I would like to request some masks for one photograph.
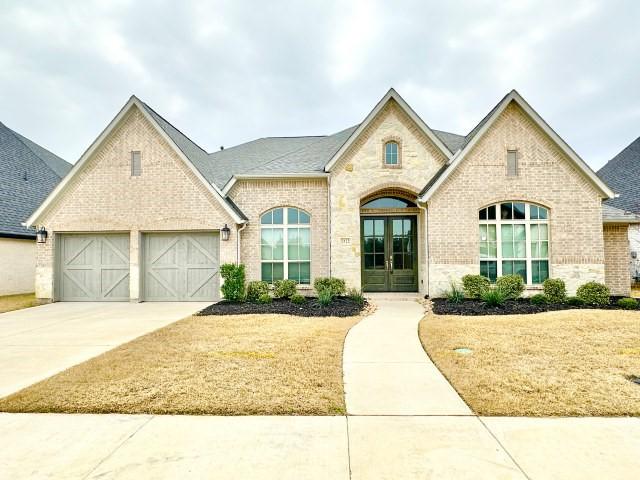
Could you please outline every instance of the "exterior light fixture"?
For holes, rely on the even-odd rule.
[[[228,241],[230,236],[230,228],[229,228],[226,223],[223,228],[221,230],[221,237],[222,241]]]
[[[41,227],[37,230],[36,235],[36,239],[37,243],[41,243],[42,244],[46,243],[46,241],[48,234],[45,228]]]

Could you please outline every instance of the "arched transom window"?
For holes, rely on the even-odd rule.
[[[290,207],[272,209],[261,216],[261,280],[271,283],[277,280],[286,279],[294,280],[300,284],[310,284],[310,215],[301,209]]]
[[[516,274],[521,275],[526,284],[540,284],[549,277],[549,243],[548,212],[546,208],[532,204],[520,202],[502,202],[479,210],[480,274],[488,278],[493,282],[500,276],[510,274]]]
[[[399,147],[397,142],[393,141],[385,142],[384,149],[384,161],[385,165],[390,165],[394,166],[399,164]]]

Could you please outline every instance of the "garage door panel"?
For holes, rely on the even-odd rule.
[[[209,233],[147,233],[144,237],[144,296],[145,300],[168,301],[213,301],[218,299],[219,284],[218,275],[219,268],[218,253],[218,234],[213,232]]]
[[[72,301],[127,301],[129,297],[129,234],[66,234],[59,237],[60,247],[60,257],[57,264],[58,272],[58,296],[61,300]]]

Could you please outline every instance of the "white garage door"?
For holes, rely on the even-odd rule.
[[[149,301],[216,301],[219,296],[219,236],[217,232],[184,232],[180,233],[146,233],[143,237],[143,278],[144,300]]]
[[[58,238],[57,287],[57,298],[64,301],[128,301],[130,296],[129,283],[129,234],[62,234]]]

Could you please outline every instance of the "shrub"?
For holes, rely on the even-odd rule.
[[[254,302],[257,301],[262,294],[268,294],[269,290],[269,286],[267,282],[263,281],[252,281],[247,284],[246,295],[247,300]]]
[[[591,281],[581,286],[577,290],[576,296],[582,300],[585,304],[599,306],[608,305],[610,301],[610,292],[608,287],[600,283]]]
[[[344,280],[339,278],[329,277],[321,277],[315,279],[314,283],[314,287],[319,297],[322,290],[328,291],[332,297],[344,295],[346,292],[346,285]]]
[[[487,290],[482,294],[481,298],[484,303],[488,306],[500,306],[504,304],[508,297],[506,293],[501,290],[502,289],[495,287],[497,288],[491,288]]]
[[[622,308],[625,309],[629,310],[633,310],[638,308],[638,301],[634,298],[622,298],[617,301],[617,305]]]
[[[332,295],[330,290],[326,289],[321,289],[318,293],[318,303],[322,306],[326,306],[330,304],[333,300],[334,296]]]
[[[245,266],[242,264],[237,265],[232,263],[222,264],[220,268],[220,272],[224,282],[221,288],[223,296],[227,301],[240,302],[245,300]]]
[[[576,296],[570,296],[572,297],[567,297],[565,302],[569,305],[574,306],[579,306],[584,305],[584,301],[580,298]]]
[[[306,299],[303,295],[296,293],[290,297],[290,300],[293,304],[300,305],[304,303],[305,303]]]
[[[362,306],[364,305],[365,301],[363,293],[359,290],[355,288],[352,288],[347,291],[347,297],[359,305]]]
[[[508,299],[515,299],[519,298],[524,290],[524,282],[521,276],[516,274],[509,275],[505,275],[500,277],[496,280],[496,288],[501,290],[505,294]]]
[[[483,276],[479,275],[466,275],[462,277],[462,282],[465,295],[470,298],[477,299],[481,298],[483,294],[489,290],[491,286],[489,279]]]
[[[258,303],[265,304],[273,303],[272,302],[272,297],[267,293],[262,293],[258,298]]]
[[[565,283],[562,279],[557,279],[547,278],[543,283],[543,289],[544,293],[548,299],[552,303],[563,303],[566,299],[566,288]]]
[[[464,299],[464,291],[453,281],[451,281],[449,290],[445,292],[446,297],[448,302],[456,304],[461,303]]]
[[[297,293],[296,288],[297,283],[293,280],[278,280],[274,282],[274,298],[290,298]]]
[[[549,299],[547,295],[543,294],[536,294],[532,296],[531,296],[529,300],[531,304],[536,305],[543,305],[549,303]]]

